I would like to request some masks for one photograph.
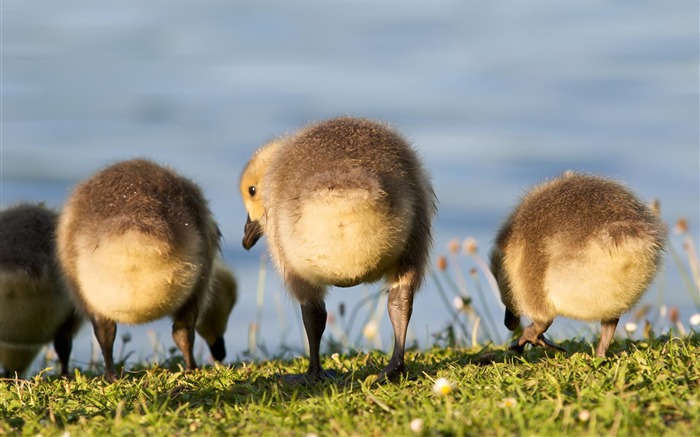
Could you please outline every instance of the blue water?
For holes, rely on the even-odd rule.
[[[256,321],[259,260],[264,243],[247,254],[240,245],[245,214],[237,190],[238,176],[249,155],[265,141],[313,121],[342,114],[361,115],[390,122],[414,143],[432,174],[440,205],[435,230],[435,256],[446,253],[449,240],[474,236],[485,256],[497,227],[517,199],[529,186],[568,169],[591,171],[623,180],[645,199],[660,199],[664,218],[672,225],[680,217],[686,217],[697,241],[700,210],[698,3],[689,1],[589,2],[261,2],[3,1],[2,6],[2,98],[1,205],[5,207],[19,201],[44,201],[59,209],[76,182],[105,165],[128,157],[145,156],[173,167],[203,186],[224,234],[226,259],[238,276],[242,298],[232,314],[226,338],[230,359],[240,358],[248,347],[249,325]],[[258,341],[274,354],[283,342],[302,354],[303,337],[295,304],[287,297],[274,270],[268,268]],[[430,278],[417,299],[411,326],[411,337],[423,347],[430,344],[451,318]],[[669,256],[666,271],[646,294],[645,302],[680,307],[684,322],[695,309],[676,265]],[[154,352],[146,334],[151,329],[166,349],[173,346],[167,319],[146,326],[118,328],[133,335],[126,348],[136,358],[149,358]],[[327,307],[337,316],[340,301],[349,308],[376,288],[332,289]],[[579,334],[593,338],[595,325],[557,320],[550,331],[555,340]],[[86,325],[75,342],[74,365],[85,366],[90,356],[92,330]],[[361,340],[358,346],[390,349],[392,340],[386,315],[381,309],[381,344]],[[506,336],[497,302],[487,290],[487,310],[495,314],[499,339]],[[368,310],[357,317],[351,339],[355,341]],[[671,244],[681,253],[681,237],[671,234]],[[462,255],[464,274],[476,265]]]

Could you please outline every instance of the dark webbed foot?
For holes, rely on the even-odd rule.
[[[551,322],[547,323],[534,322],[526,328],[520,338],[512,343],[509,347],[510,349],[519,353],[523,352],[525,344],[530,344],[560,351],[566,352],[566,349],[552,342],[545,337],[544,338],[544,333],[551,324]]]
[[[378,374],[376,382],[385,382],[394,380],[406,373],[407,370],[403,361],[396,363],[390,361],[388,365]]]
[[[510,344],[509,349],[519,353],[523,352],[525,344],[529,343],[535,346],[541,346],[549,349],[553,349],[558,351],[567,352],[566,349],[552,342],[542,335],[540,338],[531,341],[529,340],[523,340],[522,336],[517,340]]]

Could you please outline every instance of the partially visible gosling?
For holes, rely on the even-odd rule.
[[[601,338],[596,349],[597,356],[605,356],[621,315],[629,310],[639,299],[654,277],[660,265],[667,231],[659,217],[624,186],[604,178],[570,172],[537,186],[525,196],[498,232],[491,256],[491,267],[499,286],[503,303],[506,307],[505,324],[512,331],[518,326],[521,314],[533,320],[510,348],[521,352],[526,343],[562,349],[542,336],[557,315],[591,321],[601,320]]]
[[[194,333],[200,311],[206,308],[212,295],[213,264],[219,250],[220,232],[200,188],[194,183],[171,170],[146,160],[135,159],[117,163],[102,170],[78,185],[69,198],[60,216],[57,235],[59,259],[82,310],[90,317],[105,360],[105,376],[110,380],[117,379],[113,358],[113,345],[116,332],[116,323],[139,324],[155,320],[169,315],[173,317],[172,338],[183,354],[187,371],[197,368],[193,354]]]
[[[231,312],[237,301],[238,294],[237,283],[233,274],[227,267],[223,265],[223,260],[217,255],[214,264],[214,269],[211,284],[212,291],[211,300],[201,313],[196,328],[197,333],[205,340],[209,348],[213,358],[217,361],[223,361],[226,356],[225,342],[223,336],[227,329],[228,319]]]
[[[54,234],[57,221],[57,213],[39,204],[20,204],[0,212],[0,360],[6,377],[23,374],[46,343],[52,342],[60,362],[62,375],[68,375],[69,363],[73,337],[77,333],[82,321],[62,281],[56,261]]]
[[[267,235],[270,253],[291,294],[299,301],[310,350],[309,368],[304,375],[290,375],[285,378],[293,382],[314,381],[330,375],[320,367],[319,348],[327,317],[324,300],[329,286],[346,287],[386,279],[389,289],[388,309],[394,332],[395,344],[391,359],[379,375],[379,380],[393,377],[404,371],[404,352],[406,332],[411,315],[414,296],[423,279],[431,240],[431,222],[435,214],[435,198],[431,184],[415,152],[400,135],[385,125],[366,119],[342,117],[310,125],[291,136],[268,143],[253,155],[241,176],[240,189],[248,215],[242,246],[249,250],[262,235]]]

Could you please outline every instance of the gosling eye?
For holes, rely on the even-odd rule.
[[[249,195],[252,197],[254,197],[257,191],[255,186],[250,186],[248,189]]]

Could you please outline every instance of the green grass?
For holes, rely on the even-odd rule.
[[[3,380],[0,384],[0,435],[137,435],[370,435],[593,435],[697,435],[700,431],[700,335],[695,333],[682,338],[664,336],[649,340],[615,340],[606,360],[591,357],[592,345],[582,341],[563,342],[569,353],[546,353],[540,349],[528,349],[521,357],[496,346],[478,351],[460,348],[436,348],[426,351],[412,351],[407,354],[409,373],[394,384],[372,384],[373,376],[387,362],[388,356],[380,352],[324,356],[324,366],[342,371],[342,379],[306,387],[292,386],[278,381],[277,374],[305,371],[306,359],[280,360],[209,367],[187,375],[178,371],[179,359],[171,359],[162,366],[131,370],[119,382],[110,385],[97,375],[77,371],[71,380],[42,375],[26,380]],[[431,390],[437,378],[445,378],[454,384],[452,392],[442,397]],[[409,425],[414,418],[423,420],[422,432],[416,434]]]
[[[278,374],[304,372],[308,363],[307,358],[240,362],[227,366],[209,367],[183,375],[181,357],[170,355],[161,365],[132,367],[121,380],[111,385],[90,370],[76,370],[71,379],[57,378],[47,371],[28,380],[0,379],[0,435],[82,436],[87,435],[297,435],[301,436],[468,435],[641,435],[700,436],[700,333],[687,334],[675,308],[669,309],[668,320],[645,306],[635,311],[634,321],[643,323],[645,340],[618,339],[612,344],[606,360],[592,357],[593,345],[581,340],[563,342],[569,353],[554,353],[529,348],[519,356],[498,345],[476,350],[465,345],[503,343],[509,339],[497,337],[496,316],[488,312],[488,300],[499,297],[485,261],[477,252],[475,243],[467,239],[460,255],[458,241],[451,243],[450,255],[438,261],[438,268],[430,276],[447,311],[449,324],[434,337],[437,347],[407,352],[408,374],[392,384],[373,384],[374,377],[389,360],[382,352],[323,355],[324,367],[341,371],[341,378],[306,387],[293,386],[279,381]],[[675,263],[683,275],[695,310],[700,309],[697,255],[693,246],[686,242],[683,253],[669,245]],[[353,338],[358,314],[369,304],[367,323],[378,315],[379,292],[360,302],[342,324],[342,338]],[[250,357],[268,356],[263,346],[256,343],[260,312],[249,340],[253,346]],[[357,346],[340,342],[330,331],[326,336],[326,348],[345,352]],[[436,379],[445,378],[452,386],[451,392],[443,396],[432,392]],[[660,333],[672,328],[683,335],[653,336],[652,324]],[[658,287],[658,305],[665,301],[665,287]],[[261,282],[257,297],[260,309],[265,282]],[[416,432],[410,425],[422,420],[422,429]],[[289,348],[280,348],[280,356],[289,356]],[[464,304],[460,309],[454,307],[455,297]]]

